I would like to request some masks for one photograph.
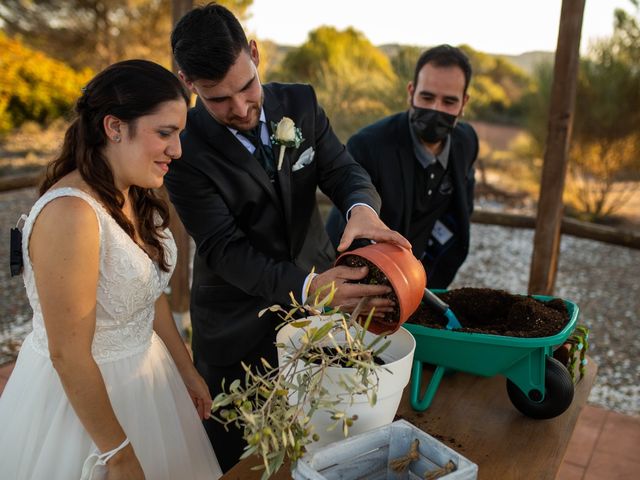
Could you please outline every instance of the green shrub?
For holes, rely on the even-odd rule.
[[[0,135],[19,126],[26,121],[34,121],[44,125],[69,112],[80,93],[82,86],[86,84],[93,74],[89,69],[78,72],[59,61],[53,59],[40,52],[25,47],[20,41],[7,37],[4,33],[0,32],[0,92]]]

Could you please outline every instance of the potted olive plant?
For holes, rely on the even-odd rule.
[[[351,314],[328,308],[335,293],[335,287],[331,285],[321,289],[311,300],[310,304],[303,305],[292,299],[292,308],[286,311],[277,305],[267,309],[279,313],[283,321],[277,336],[279,366],[273,366],[264,361],[263,369],[259,374],[247,367],[245,381],[236,380],[228,387],[228,391],[217,395],[213,404],[214,418],[226,425],[234,424],[243,429],[247,446],[242,458],[255,454],[261,457],[264,470],[262,478],[267,478],[281,467],[287,456],[292,465],[310,449],[342,438],[390,423],[394,417],[404,388],[408,383],[415,344],[414,337],[403,328],[388,336],[377,335],[368,331],[372,316],[371,312],[363,324],[355,320],[360,318],[361,304]]]

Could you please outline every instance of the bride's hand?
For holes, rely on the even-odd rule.
[[[212,399],[207,385],[203,378],[199,374],[195,368],[191,368],[189,372],[183,375],[183,380],[200,418],[202,420],[208,419],[211,414]]]
[[[107,462],[107,473],[106,480],[145,480],[145,476],[142,468],[137,458],[131,445],[128,445]]]

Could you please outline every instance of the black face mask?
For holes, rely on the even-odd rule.
[[[443,112],[431,109],[417,107],[413,106],[410,115],[410,120],[412,127],[419,138],[428,143],[436,143],[445,139],[454,128],[457,116]]]

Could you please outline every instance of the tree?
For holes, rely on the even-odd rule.
[[[282,52],[283,48],[278,46],[275,42],[268,40],[262,40],[258,42],[258,46],[260,55],[260,62],[258,66],[258,71],[261,82],[268,82],[277,71],[278,67],[281,62],[284,55]]]
[[[586,58],[581,60],[577,91],[577,98],[565,199],[569,206],[578,210],[580,216],[589,220],[599,220],[621,208],[638,186],[640,178],[640,69],[640,10],[637,0],[629,0],[636,8],[635,16],[621,9],[616,9],[613,35],[592,45]],[[527,100],[529,107],[529,128],[537,142],[537,151],[541,152],[546,141],[544,126],[547,122],[551,80],[551,70],[547,67],[542,67],[536,72],[537,90]]]
[[[169,37],[172,25],[171,0],[31,0],[4,0],[0,6],[0,19],[7,34],[21,39],[33,48],[40,50],[77,68],[86,66],[99,70],[116,61],[127,58],[142,57],[156,61],[166,66],[170,65]],[[246,18],[248,9],[254,0],[225,0],[218,2],[230,8],[242,19]]]
[[[459,46],[466,53],[470,60],[473,72],[472,80],[469,86],[468,93],[471,99],[466,110],[469,117],[493,122],[506,123],[518,123],[523,115],[522,100],[532,87],[531,79],[524,71],[503,57],[490,55],[477,51],[466,45]]]
[[[339,31],[332,27],[320,27],[309,33],[308,40],[301,46],[287,53],[278,72],[272,76],[282,81],[309,82],[315,87],[319,100],[332,122],[336,133],[344,140],[361,127],[391,113],[385,101],[389,91],[393,89],[396,78],[388,58],[379,50],[361,33],[352,28]]]
[[[621,9],[615,11],[614,32],[611,38],[600,41],[593,46],[587,59],[583,62],[579,86],[574,139],[571,155],[569,192],[586,219],[598,219],[613,213],[625,204],[638,186],[637,182],[640,178],[640,72],[638,68],[640,61],[640,10],[637,0],[630,0],[636,8],[636,17]]]
[[[544,152],[544,147],[546,140],[548,125],[549,105],[551,96],[551,88],[553,80],[553,62],[539,63],[534,69],[532,87],[523,98],[521,102],[526,113],[524,122],[533,140],[531,145],[533,156],[542,159]]]
[[[395,52],[390,58],[392,66],[397,78],[393,92],[393,96],[388,103],[391,111],[401,111],[408,108],[408,95],[407,86],[409,81],[413,81],[417,60],[424,49],[416,46],[398,46]]]
[[[82,87],[93,74],[87,68],[81,72],[75,71],[62,62],[54,60],[42,53],[25,47],[21,42],[8,38],[0,31],[0,69],[3,73],[0,77],[0,133],[4,133],[28,120],[46,123],[68,112],[79,95]]]

